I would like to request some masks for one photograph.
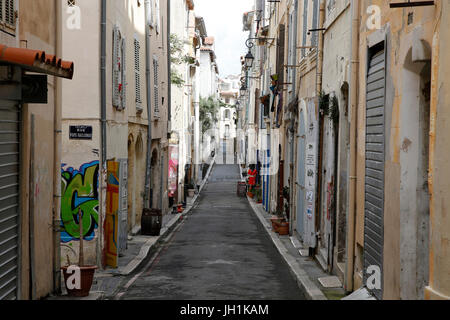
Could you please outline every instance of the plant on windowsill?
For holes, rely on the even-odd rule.
[[[84,262],[84,244],[83,221],[83,215],[80,207],[78,212],[79,232],[80,237],[79,256],[79,261],[77,266],[71,265],[69,258],[68,261],[68,266],[61,268],[63,272],[65,285],[69,296],[74,297],[85,297],[89,296],[93,281],[95,272],[98,266],[86,266]],[[79,276],[79,279],[76,277]]]

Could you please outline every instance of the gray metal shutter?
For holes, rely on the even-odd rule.
[[[365,184],[365,212],[364,235],[364,270],[367,271],[368,266],[379,266],[382,275],[383,265],[383,249],[384,241],[383,228],[384,206],[384,180],[385,152],[385,87],[385,48],[375,51],[369,62],[367,81],[366,112],[366,161]],[[382,288],[379,290],[372,290],[372,292],[378,299],[382,299]],[[367,279],[367,272],[364,272],[365,284]],[[382,286],[382,277],[380,280]]]
[[[0,100],[0,300],[10,300],[17,299],[18,276],[19,230],[19,165],[20,157],[19,153],[20,143],[20,116],[19,109],[15,102],[11,101]]]

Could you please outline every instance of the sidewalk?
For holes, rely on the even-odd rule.
[[[215,163],[215,157],[212,161],[205,178],[202,183],[197,194],[192,198],[188,198],[186,209],[182,213],[176,214],[168,214],[163,216],[163,221],[160,236],[145,236],[139,235],[129,236],[127,245],[127,249],[119,258],[119,264],[117,269],[108,268],[103,270],[97,270],[95,274],[93,283],[89,297],[81,298],[68,297],[64,284],[62,287],[62,296],[51,296],[46,300],[103,300],[114,296],[122,281],[128,276],[144,265],[145,261],[152,249],[171,233],[171,232],[195,206],[200,194],[208,180]]]
[[[272,230],[272,224],[270,218],[273,216],[264,210],[262,204],[257,204],[255,200],[247,197],[250,205],[259,220],[290,269],[291,273],[295,278],[300,289],[304,292],[306,297],[311,300],[340,300],[346,296],[345,291],[337,277],[331,276],[325,272],[313,258],[308,256],[308,250],[305,250],[300,242],[296,237],[284,236],[279,235]],[[241,169],[241,177],[243,182],[242,172]]]

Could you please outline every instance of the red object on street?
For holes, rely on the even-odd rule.
[[[250,168],[248,171],[249,180],[248,184],[251,186],[255,186],[256,182],[257,171],[256,169],[252,171]]]

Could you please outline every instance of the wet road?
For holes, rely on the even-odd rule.
[[[271,240],[255,216],[246,198],[237,198],[236,193],[236,183],[240,177],[238,165],[216,165],[196,207],[167,241],[149,262],[148,266],[130,280],[119,295],[119,299],[182,300],[240,300],[244,299],[255,300],[282,300],[304,299],[303,295]]]

